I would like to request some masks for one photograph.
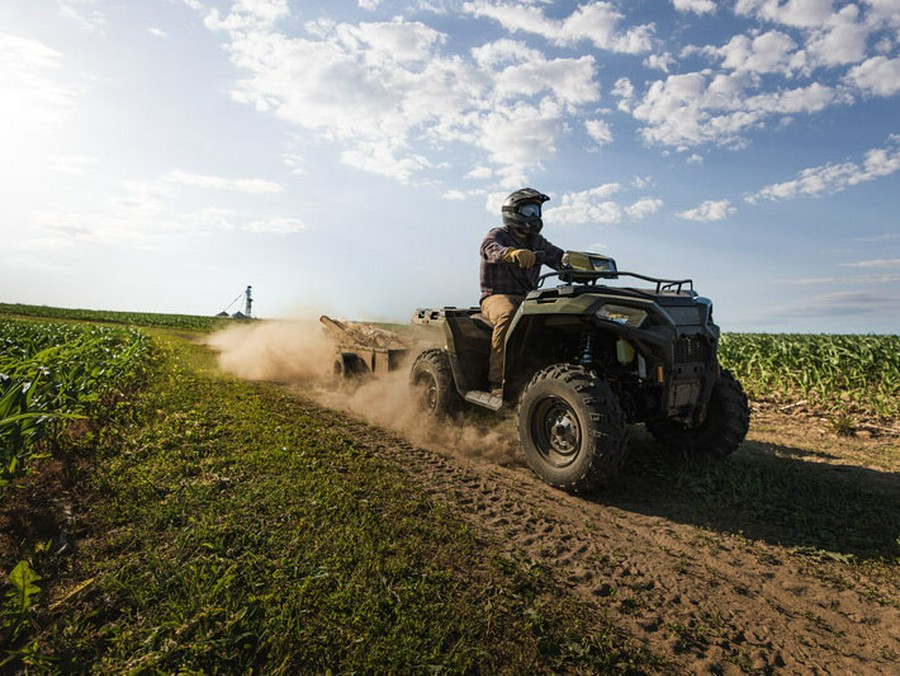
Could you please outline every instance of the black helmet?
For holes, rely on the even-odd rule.
[[[503,204],[501,211],[503,224],[519,236],[525,236],[538,233],[542,230],[541,206],[544,202],[550,199],[550,197],[531,188],[523,188],[509,194]]]

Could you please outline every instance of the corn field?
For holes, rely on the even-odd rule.
[[[229,325],[234,320],[191,315],[148,313],[59,308],[19,304],[0,303],[0,316],[37,318],[46,321],[69,320],[83,322],[101,322],[107,324],[116,324],[161,327],[194,331],[209,331]]]
[[[795,401],[804,400],[827,409],[895,419],[900,417],[900,335],[816,335],[794,334],[751,334],[729,333],[722,336],[719,348],[720,362],[737,376],[752,399]]]
[[[68,421],[81,418],[97,419],[109,415],[127,390],[145,374],[150,362],[151,344],[149,336],[135,329],[55,323],[34,323],[0,319],[0,489],[13,478],[27,472],[30,462],[35,455],[49,454]]]

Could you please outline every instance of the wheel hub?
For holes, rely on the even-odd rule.
[[[550,429],[549,436],[550,443],[553,448],[561,452],[570,452],[577,444],[577,431],[573,423],[571,416],[568,412],[563,411],[554,419],[549,424]]]
[[[549,463],[557,467],[563,467],[568,465],[576,459],[580,451],[581,443],[581,429],[577,416],[569,404],[561,398],[555,397],[549,397],[538,405],[536,420],[536,444],[540,452]]]

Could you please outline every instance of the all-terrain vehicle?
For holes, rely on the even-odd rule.
[[[423,408],[432,415],[443,418],[470,404],[497,411],[504,407],[517,407],[519,435],[528,465],[548,484],[574,492],[590,492],[610,482],[626,457],[626,424],[643,423],[657,442],[674,451],[725,457],[738,448],[749,428],[749,407],[742,387],[729,371],[721,369],[716,356],[720,330],[713,321],[711,301],[696,294],[691,279],[666,280],[618,270],[613,258],[585,252],[566,252],[562,271],[542,275],[537,290],[530,292],[515,314],[506,338],[502,395],[487,393],[492,327],[475,308],[419,309],[412,323],[442,327],[445,346],[422,351],[411,366],[410,383],[419,388]],[[609,284],[624,277],[641,281],[645,288]],[[557,277],[557,286],[547,286],[546,281]]]

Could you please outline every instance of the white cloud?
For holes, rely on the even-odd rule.
[[[212,30],[224,30],[228,31],[241,30],[250,30],[271,27],[278,21],[290,15],[287,0],[237,0],[233,5],[228,15],[223,20],[218,10],[213,8],[205,18],[205,24]]]
[[[341,161],[358,168],[403,180],[435,165],[427,157],[428,147],[460,142],[480,148],[497,167],[495,171],[504,183],[518,182],[556,152],[556,138],[569,131],[569,119],[580,114],[580,106],[598,100],[600,90],[594,79],[596,65],[593,56],[549,58],[520,42],[505,38],[473,49],[468,57],[441,53],[447,36],[422,23],[397,18],[389,22],[349,24],[325,20],[306,23],[307,37],[289,37],[273,27],[287,10],[282,3],[265,4],[266,12],[253,9],[245,1],[224,17],[212,11],[206,21],[209,28],[226,32],[232,62],[248,73],[231,94],[235,100],[346,145]]]
[[[537,107],[522,102],[511,109],[501,108],[485,114],[479,124],[484,137],[478,141],[479,145],[488,151],[490,159],[495,163],[508,165],[512,171],[508,183],[521,182],[517,168],[534,165],[542,157],[550,156],[555,150],[555,140],[560,118],[560,110],[549,102]]]
[[[96,0],[57,0],[59,7],[60,15],[77,23],[83,28],[93,31],[102,31],[106,26],[107,22],[105,14],[95,8],[97,3]]]
[[[883,56],[876,56],[855,67],[849,71],[845,79],[849,83],[857,87],[867,94],[886,97],[897,95],[900,91],[900,58],[887,58]]]
[[[360,8],[369,11],[373,11],[377,9],[381,3],[381,0],[358,0],[358,4]]]
[[[599,96],[598,88],[593,80],[595,62],[592,56],[585,56],[578,58],[563,58],[548,60],[536,50],[522,50],[522,62],[508,65],[497,71],[493,81],[494,93],[500,100],[513,100],[523,97],[529,97],[544,93],[552,93],[557,100],[564,104],[576,105],[597,100]]]
[[[645,125],[640,132],[646,143],[668,145],[684,148],[705,143],[741,148],[746,142],[745,136],[749,131],[763,127],[769,118],[777,117],[782,124],[786,116],[819,112],[831,105],[850,102],[849,95],[833,88],[816,82],[804,87],[772,91],[756,94],[757,80],[750,74],[740,72],[716,74],[707,70],[675,75],[651,83],[644,97],[632,110],[633,116]]]
[[[705,222],[720,221],[736,213],[737,209],[730,205],[729,199],[718,201],[705,201],[696,207],[692,209],[681,212],[675,215],[683,219]]]
[[[261,234],[290,234],[306,229],[306,224],[293,217],[259,217],[257,209],[206,206],[191,195],[190,207],[185,207],[184,192],[189,188],[229,191],[256,196],[282,191],[281,185],[257,179],[230,179],[173,171],[151,181],[126,180],[121,182],[121,190],[92,212],[60,211],[52,207],[33,214],[31,219],[38,230],[54,233],[52,238],[32,238],[45,244],[121,244],[145,250],[154,250],[164,246],[167,239],[173,236],[204,236],[224,232],[245,232]]]
[[[842,264],[844,267],[863,268],[900,268],[900,258],[895,258],[893,259],[874,259]]]
[[[633,84],[627,77],[622,77],[616,80],[611,93],[619,99],[618,108],[620,111],[630,113],[633,106],[635,91]]]
[[[843,8],[828,19],[824,28],[814,32],[812,37],[807,44],[807,49],[815,61],[826,66],[844,65],[858,62],[865,58],[867,38],[869,34],[869,28],[863,23],[859,21],[859,10],[856,5],[850,4]]]
[[[622,209],[617,203],[607,199],[621,190],[621,185],[617,183],[606,184],[584,191],[564,194],[561,199],[561,205],[546,209],[545,214],[546,219],[559,223],[581,224],[586,223],[616,223],[620,221]]]
[[[307,226],[301,221],[295,218],[277,217],[266,220],[256,220],[251,222],[244,226],[237,226],[236,229],[240,229],[255,233],[288,234],[305,230]]]
[[[281,157],[282,161],[290,170],[292,174],[303,175],[310,173],[306,167],[306,159],[301,155],[293,153],[283,153]]]
[[[585,120],[585,126],[586,130],[591,138],[596,143],[601,146],[612,142],[613,138],[612,132],[608,123],[603,120]]]
[[[489,167],[479,166],[474,168],[466,174],[466,178],[477,179],[488,179],[492,177],[493,171]]]
[[[753,16],[768,21],[798,28],[823,28],[832,14],[832,0],[788,0],[784,3],[780,0],[737,0],[735,7],[736,14],[746,16]]]
[[[72,156],[60,156],[51,158],[50,170],[73,175],[80,175],[85,173],[90,168],[97,165],[99,161],[97,157],[91,156],[74,155]]]
[[[350,49],[362,53],[368,62],[375,64],[387,59],[401,63],[419,62],[430,57],[435,47],[447,40],[445,35],[419,22],[408,22],[399,17],[391,22],[369,23],[361,23],[357,25],[343,24],[334,27],[339,40]]]
[[[900,0],[863,0],[867,7],[867,20],[871,23],[877,25],[884,23],[895,28],[900,27]]]
[[[0,110],[0,142],[7,136],[26,135],[36,126],[41,124],[58,125],[65,120],[69,111],[74,108],[77,90],[70,82],[63,82],[64,74],[62,70],[63,54],[38,41],[0,32],[0,90],[3,100]]]
[[[692,12],[699,15],[716,12],[716,3],[712,0],[673,0],[673,4],[676,10],[680,12]]]
[[[229,179],[213,176],[195,174],[178,170],[170,172],[163,177],[165,181],[185,186],[216,190],[232,191],[252,194],[281,193],[285,189],[280,184],[262,179]]]
[[[498,3],[486,0],[463,3],[463,11],[481,17],[488,17],[498,22],[513,34],[520,31],[539,35],[559,46],[570,46],[588,40],[601,50],[634,54],[649,51],[654,27],[651,23],[620,31],[618,27],[623,17],[612,3],[595,1],[583,4],[565,19],[557,20],[546,17],[540,7],[524,2],[514,4]]]
[[[396,157],[395,149],[382,142],[359,143],[354,149],[344,151],[341,155],[341,162],[361,170],[390,177],[404,183],[415,173],[426,167],[431,166],[425,157],[414,155],[409,155],[402,157]]]
[[[795,66],[812,69],[821,66],[826,68],[857,63],[866,58],[867,44],[873,33],[889,25],[900,28],[900,11],[895,0],[866,0],[869,7],[867,13],[863,11],[858,3],[847,3],[842,7],[835,9],[833,0],[789,0],[783,3],[778,0],[738,0],[735,9],[736,14],[774,23],[798,31],[804,37],[804,46],[795,53]]]
[[[656,198],[644,197],[627,207],[625,207],[625,211],[628,216],[634,219],[641,219],[652,214],[657,212],[663,205],[663,200]]]
[[[802,65],[802,60],[798,59],[795,53],[797,45],[791,37],[781,31],[773,30],[751,38],[745,35],[734,36],[727,44],[720,48],[708,47],[701,49],[704,54],[721,57],[723,69],[763,74],[768,73],[777,73],[790,74]]]
[[[171,36],[167,33],[161,29],[154,27],[149,27],[148,32],[156,37],[167,39]]]
[[[659,70],[663,72],[668,73],[670,69],[676,62],[673,56],[668,52],[660,54],[651,54],[644,59],[643,63],[646,68],[653,70]]]
[[[813,197],[842,191],[849,187],[892,174],[900,170],[900,136],[891,135],[885,148],[873,148],[868,151],[861,165],[853,162],[833,163],[802,170],[795,179],[769,185],[745,198],[748,203],[756,203],[762,200],[777,201],[802,197]]]

